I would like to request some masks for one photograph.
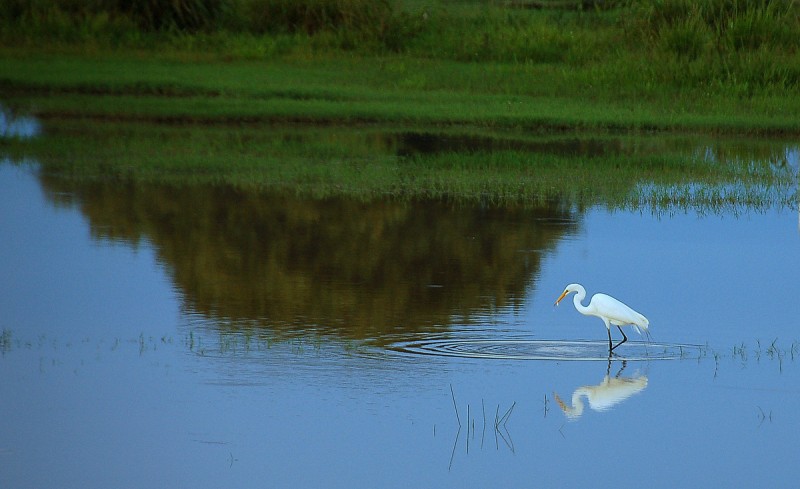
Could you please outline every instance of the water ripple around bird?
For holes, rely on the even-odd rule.
[[[608,360],[608,343],[603,341],[539,340],[515,339],[431,339],[424,340],[397,342],[388,346],[389,350],[404,354],[416,354],[468,358],[516,360],[587,361]],[[705,353],[704,347],[697,345],[675,344],[629,341],[614,352],[613,358],[617,360],[643,361],[658,360],[676,360],[702,357]]]

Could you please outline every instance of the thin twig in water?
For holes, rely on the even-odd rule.
[[[466,443],[466,453],[469,454],[470,431],[470,406],[468,402],[467,411],[467,421],[466,419],[467,427],[467,431],[465,439]]]
[[[509,417],[515,406],[516,402],[514,401],[511,406],[506,412],[500,420],[504,427],[505,426],[507,422]]]
[[[450,471],[451,470],[458,441],[460,434],[461,428],[459,424],[459,428],[456,435],[454,442],[450,460],[448,467],[448,471]]]
[[[460,417],[459,415],[452,385],[451,383],[450,385],[451,395],[452,397],[454,408],[456,414],[459,427],[460,429],[461,427]]]
[[[763,426],[764,421],[768,419],[771,423],[772,421],[772,413],[771,409],[768,414],[765,413],[763,409],[759,406],[757,406],[760,412],[759,416],[761,420],[760,424],[759,422],[759,428],[762,424]]]
[[[496,410],[496,411],[494,427],[494,431],[496,444],[496,450],[499,450],[499,446],[498,435],[499,431],[497,425],[498,427],[499,411],[499,403]]]
[[[469,424],[469,419],[467,419],[467,431],[465,439],[465,444],[466,454],[469,454],[470,433]]]
[[[505,434],[500,430],[497,431],[497,432],[511,452],[515,454],[515,448],[510,433],[506,428],[505,430]]]
[[[482,400],[482,404],[483,422],[483,426],[481,444],[481,448],[483,448],[483,444],[485,437],[486,421],[485,406],[483,398]]]

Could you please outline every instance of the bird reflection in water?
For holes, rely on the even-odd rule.
[[[608,366],[605,377],[599,385],[588,385],[579,387],[572,393],[571,405],[567,405],[555,392],[554,396],[561,409],[570,420],[578,420],[583,413],[584,407],[583,397],[585,396],[591,409],[600,412],[608,410],[623,401],[645,389],[648,383],[646,375],[640,375],[636,377],[625,377],[621,375],[626,366],[626,361],[622,362],[621,368],[613,378],[610,376],[611,364],[611,358],[609,357]]]

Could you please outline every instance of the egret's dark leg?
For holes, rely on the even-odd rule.
[[[617,326],[618,330],[619,330],[623,337],[623,339],[616,345],[612,347],[610,351],[612,351],[619,346],[627,341],[627,337],[623,331],[620,326]],[[610,330],[609,328],[609,343],[611,346],[611,341]]]
[[[614,348],[612,346],[612,340],[610,330],[610,328],[607,328],[609,345],[609,357]]]
[[[615,378],[619,378],[622,372],[623,372],[627,365],[627,360],[622,360],[622,364],[620,369],[617,373],[615,377]]]
[[[617,325],[618,330],[619,330],[623,337],[623,339],[617,346],[627,341],[628,338],[627,337],[624,332],[619,325],[618,327]]]

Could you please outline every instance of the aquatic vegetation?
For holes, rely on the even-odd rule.
[[[14,159],[37,159],[50,172],[87,180],[178,185],[225,184],[247,191],[265,191],[307,196],[316,199],[344,197],[361,201],[426,199],[484,203],[494,206],[514,205],[543,206],[557,202],[580,209],[598,205],[613,209],[648,209],[655,213],[681,211],[713,212],[758,210],[774,206],[794,208],[797,197],[797,169],[792,145],[755,140],[749,146],[739,139],[709,141],[699,137],[669,138],[646,136],[617,136],[601,133],[541,136],[518,131],[438,129],[420,127],[370,126],[346,128],[247,125],[242,127],[192,125],[180,126],[127,123],[86,124],[67,120],[47,123],[47,138],[4,142],[5,153]]]
[[[310,331],[297,331],[292,334],[260,327],[256,329],[241,331],[230,330],[206,331],[202,328],[188,329],[180,342],[167,334],[156,336],[142,334],[128,338],[58,338],[41,335],[35,338],[20,336],[5,328],[0,335],[0,351],[5,354],[18,349],[57,353],[66,350],[115,353],[121,355],[135,353],[140,356],[178,349],[209,358],[250,358],[288,356],[293,358],[306,356],[330,358],[361,357],[381,361],[391,361],[394,355],[385,355],[379,341],[357,342],[328,333],[320,334]],[[727,349],[708,346],[650,344],[651,358],[626,359],[624,354],[610,359],[605,357],[576,359],[605,365],[606,361],[633,363],[664,360],[701,363],[709,359],[714,361],[716,375],[721,367],[732,364],[740,368],[753,362],[757,364],[777,365],[780,372],[788,365],[793,366],[800,358],[800,340],[794,340],[787,344],[776,339],[767,345],[756,339],[753,343],[740,342]],[[513,403],[501,412],[499,404],[493,422],[483,421],[489,426],[501,427],[507,424],[517,403]],[[474,416],[461,417],[454,389],[450,386],[454,415],[459,428],[474,423]],[[551,352],[550,356],[536,361],[556,362],[575,359],[567,355],[559,357],[557,353]],[[441,352],[406,350],[406,354],[440,355],[451,356]],[[549,411],[551,399],[545,394],[543,400],[544,416]],[[471,356],[464,354],[464,358],[492,361],[490,356]],[[493,344],[500,345],[515,341],[499,338]],[[674,351],[665,356],[661,356],[659,348]],[[497,354],[496,358],[515,359],[510,356]],[[518,360],[526,361],[531,358],[520,356]],[[473,412],[472,407],[468,404],[469,413]],[[60,362],[53,356],[56,365]],[[462,343],[471,341],[465,338]]]
[[[0,352],[5,353],[11,349],[11,344],[12,340],[11,335],[11,331],[3,327],[2,333],[0,333]]]
[[[760,425],[764,423],[764,421],[768,421],[771,423],[773,420],[773,412],[774,411],[770,410],[766,413],[760,406],[756,406],[758,407],[759,414],[758,415],[761,421]]]
[[[499,441],[502,440],[507,448],[513,453],[515,449],[511,435],[507,425],[514,410],[517,404],[515,400],[501,415],[501,405],[497,404],[493,422],[491,419],[487,424],[486,407],[484,399],[481,399],[481,407],[482,427],[479,448],[483,449],[486,436],[486,430],[487,426],[491,426],[495,439],[495,446],[498,451],[500,447]],[[470,445],[475,439],[477,416],[472,414],[471,404],[467,403],[466,422],[465,450],[468,455],[470,452]],[[461,435],[462,425],[455,394],[451,383],[450,390],[453,407],[458,427],[454,437],[453,448],[448,467],[452,470],[456,449]],[[436,436],[436,428],[434,424],[433,434]]]

